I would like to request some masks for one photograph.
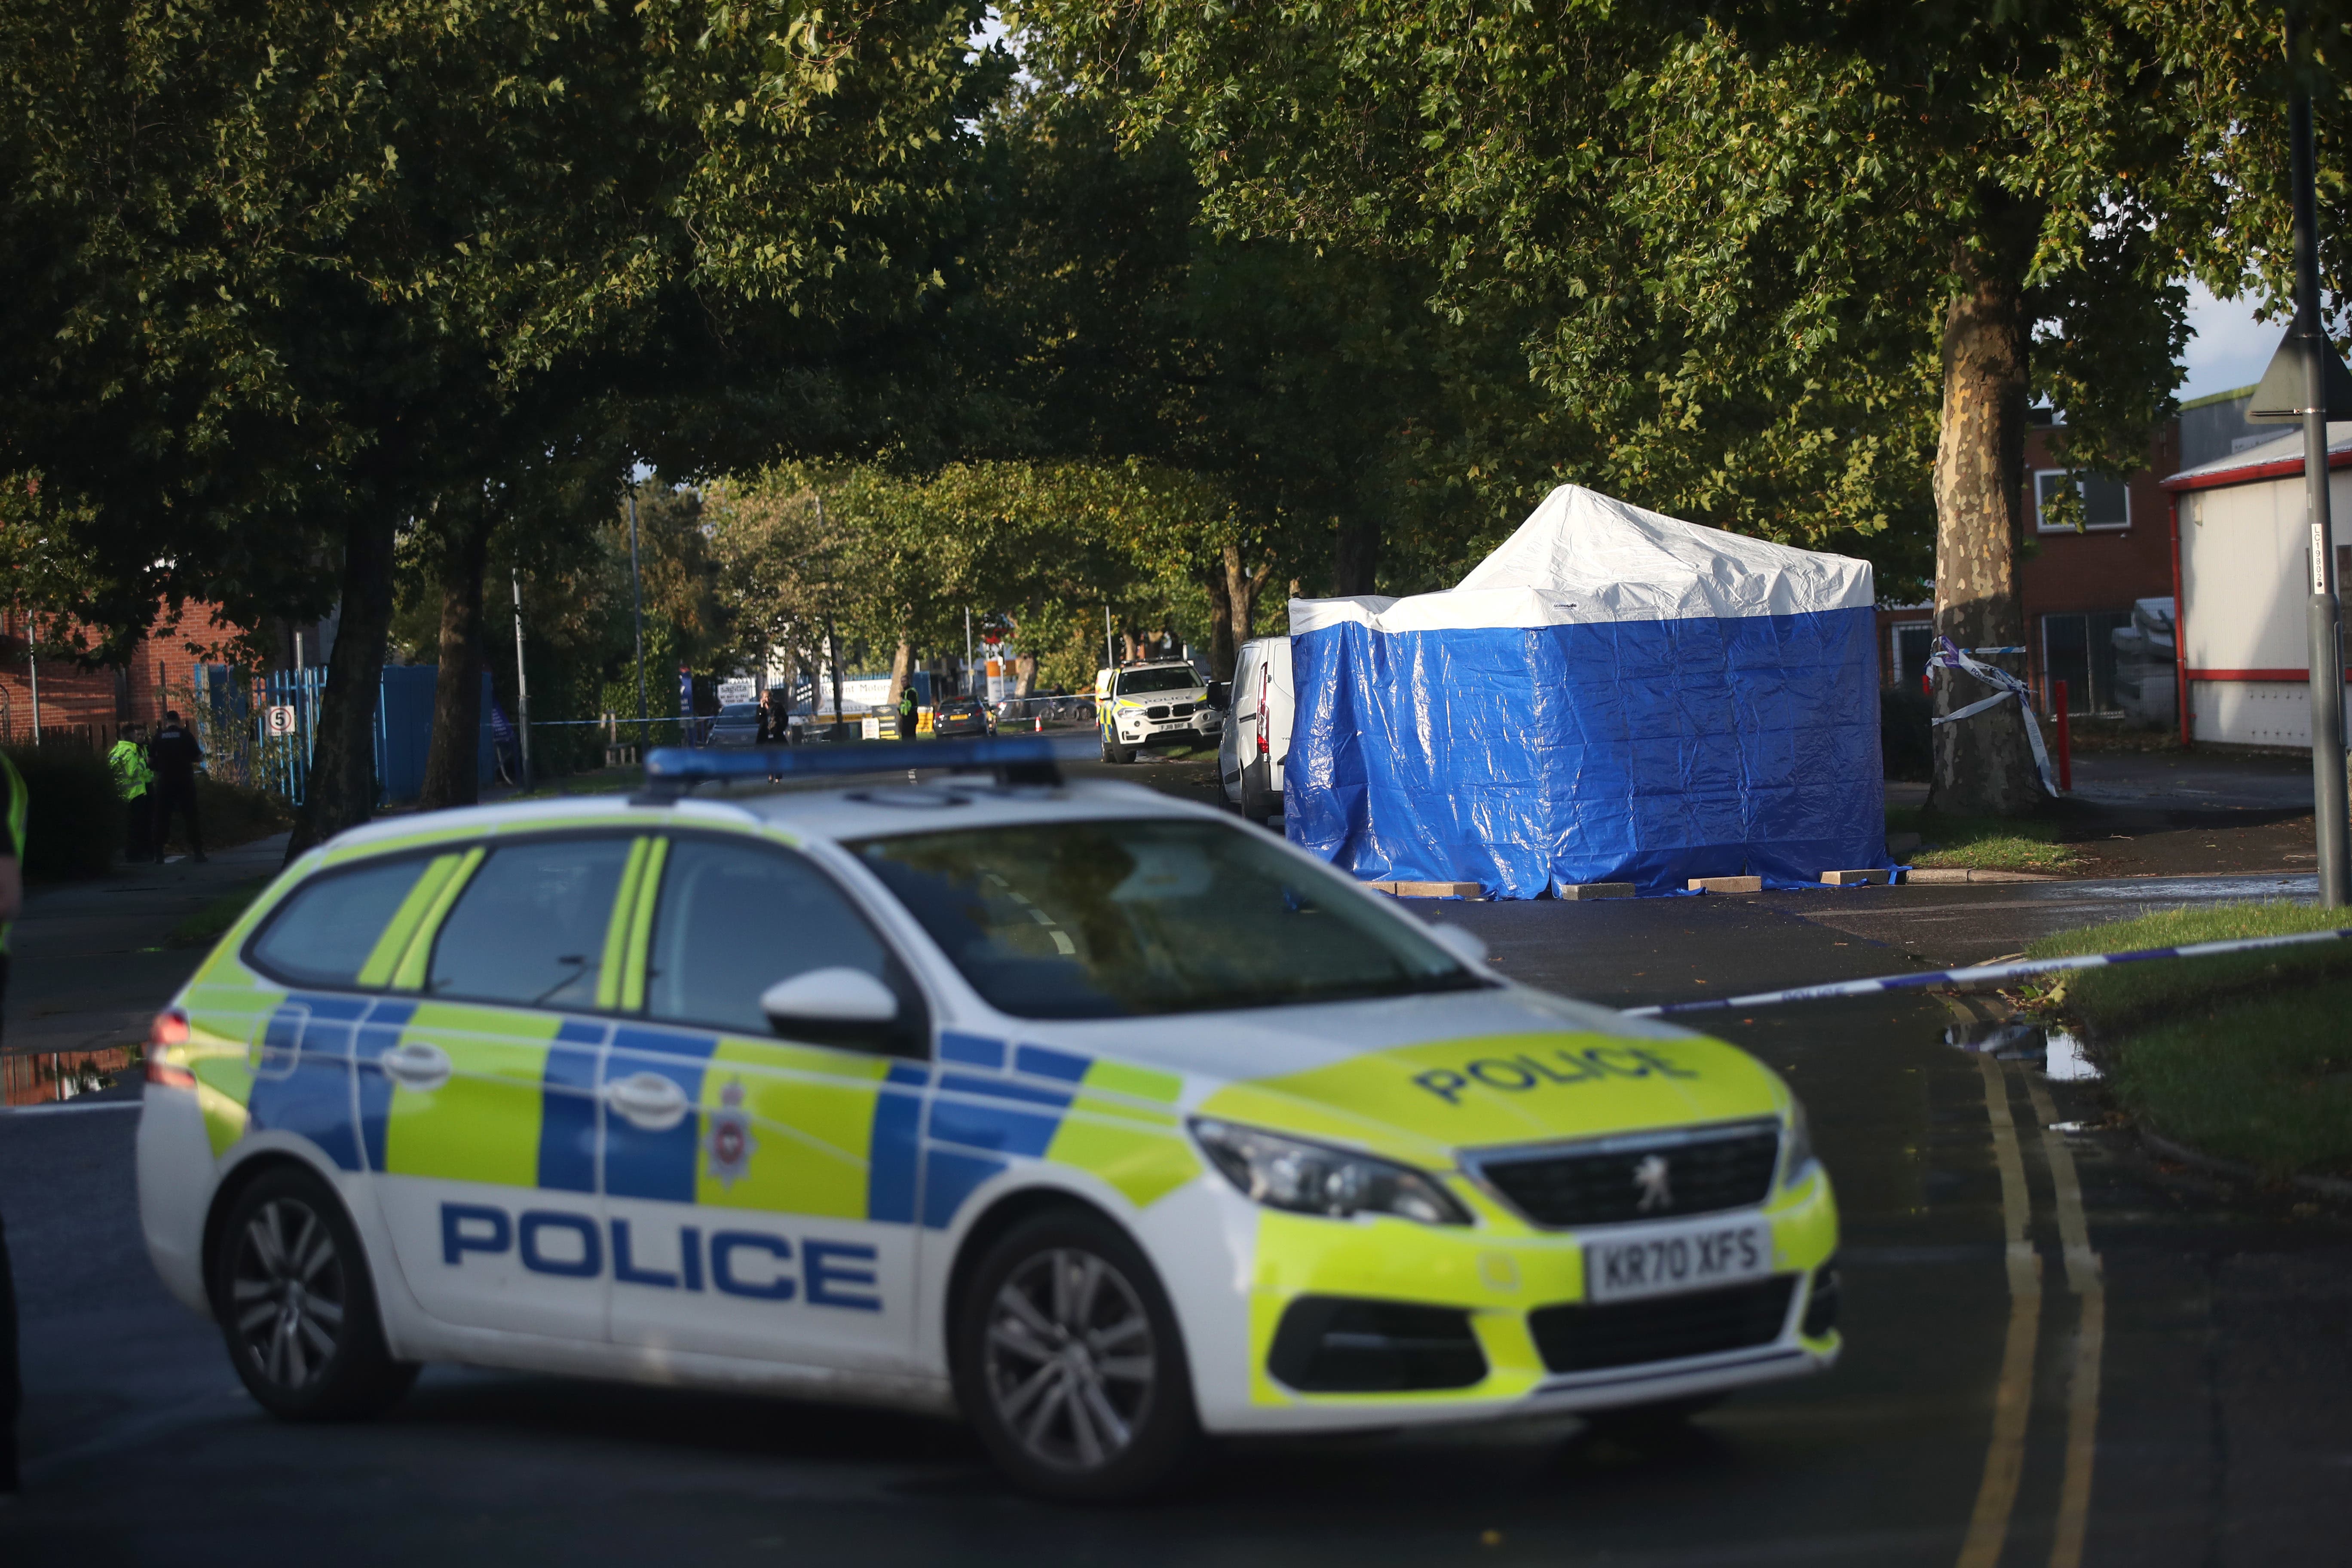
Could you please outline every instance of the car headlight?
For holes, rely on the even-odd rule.
[[[1344,1218],[1359,1213],[1383,1213],[1433,1225],[1469,1225],[1472,1216],[1436,1180],[1423,1172],[1377,1158],[1290,1139],[1262,1131],[1208,1120],[1194,1120],[1192,1134],[1218,1169],[1254,1202],[1293,1212]]]
[[[1811,1136],[1808,1117],[1802,1103],[1792,1095],[1790,1115],[1784,1135],[1780,1183],[1783,1186],[1793,1185],[1806,1178],[1818,1163]]]

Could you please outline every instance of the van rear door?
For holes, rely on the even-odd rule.
[[[1286,637],[1266,639],[1260,645],[1265,668],[1265,705],[1267,754],[1269,759],[1268,787],[1276,795],[1283,791],[1284,767],[1291,744],[1295,705],[1290,640]]]
[[[1255,752],[1255,725],[1256,715],[1256,676],[1262,644],[1245,642],[1238,652],[1219,744],[1219,773],[1223,796],[1227,803],[1238,805],[1242,797],[1242,769]]]

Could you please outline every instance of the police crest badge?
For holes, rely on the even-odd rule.
[[[739,1078],[729,1081],[720,1093],[720,1108],[708,1114],[708,1129],[704,1141],[709,1176],[728,1187],[746,1173],[750,1158],[757,1145],[751,1130],[751,1114],[742,1109],[745,1092]]]

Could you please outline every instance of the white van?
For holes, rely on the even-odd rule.
[[[1224,796],[1247,819],[1264,826],[1283,814],[1283,768],[1291,742],[1294,706],[1290,641],[1286,636],[1248,641],[1239,650],[1220,747],[1220,773]]]

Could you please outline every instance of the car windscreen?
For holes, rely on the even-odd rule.
[[[1118,678],[1118,692],[1123,696],[1198,689],[1202,683],[1198,674],[1190,668],[1151,668],[1122,672]]]
[[[758,704],[748,702],[724,704],[719,710],[718,718],[731,720],[748,720],[756,718],[759,711]]]
[[[1336,1001],[1476,987],[1484,983],[1412,924],[1370,905],[1332,873],[1301,860],[1254,830],[1196,820],[1147,817],[887,837],[850,845],[990,1005],[1014,1016],[1068,1019],[1132,1016]]]

